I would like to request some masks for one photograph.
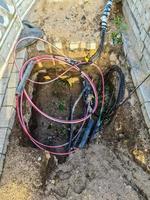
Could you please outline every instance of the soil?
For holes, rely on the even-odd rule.
[[[69,74],[68,73],[67,79],[60,79],[51,84],[41,85],[37,85],[34,87],[33,96],[33,100],[38,107],[39,108],[44,112],[50,116],[61,119],[70,120],[70,108],[78,97],[80,93],[81,89],[80,78],[77,74],[73,73],[71,73],[71,78],[69,78]],[[52,145],[50,146],[65,144],[68,140],[68,134],[70,127],[71,126],[63,124],[52,122],[52,123],[33,109],[32,110],[32,114],[30,118],[29,125],[31,131],[34,138],[35,138],[42,143],[46,145]],[[83,106],[82,101],[80,101],[74,113],[74,119],[81,118],[84,112],[82,108],[83,108]],[[46,76],[53,77],[52,72],[54,75],[54,71],[50,72],[51,70],[47,69],[49,70],[45,73],[39,73],[36,80],[41,82],[45,81],[44,77]],[[73,78],[74,77],[76,81],[76,84],[70,85],[68,80]],[[64,152],[66,151],[65,146],[64,148],[58,149],[57,152]],[[58,156],[56,157],[59,159],[59,163],[63,161],[62,156]],[[80,125],[81,124],[77,124],[79,125],[73,126],[73,128],[77,129]],[[55,151],[55,148],[50,150]]]
[[[150,147],[150,138],[146,127],[137,96],[134,94],[124,105],[119,108],[112,122],[100,133],[98,138],[84,150],[80,150],[68,157],[64,163],[59,164],[58,159],[50,155],[45,151],[38,150],[23,137],[23,133],[16,119],[12,133],[1,180],[0,199],[9,200],[67,200],[96,200],[106,200],[110,199],[115,200],[146,200],[150,199]],[[100,10],[103,6],[103,1],[96,0],[94,1],[71,1],[67,0],[52,3],[48,0],[39,0],[34,7],[28,17],[32,22],[43,29],[49,41],[64,41],[63,53],[70,56],[78,59],[88,53],[93,53],[86,49],[80,49],[70,52],[67,41],[87,41],[98,40]],[[70,102],[70,93],[68,84],[69,74],[66,80],[60,80],[52,84],[45,86],[38,86],[32,91],[34,100],[38,106],[48,114],[52,114],[61,118],[65,118],[69,114],[68,105]],[[110,37],[114,27],[111,20],[118,12],[120,15],[120,5],[117,7],[114,6],[109,25],[108,37],[107,37],[105,50],[98,64],[103,70],[111,64],[119,64],[125,74],[126,80],[126,92],[125,96],[134,89],[131,77],[129,73],[129,67],[123,55],[121,45],[113,46]],[[53,137],[54,141],[61,142],[66,137],[67,127],[60,127],[57,125],[52,125],[33,110],[31,115],[30,126],[35,137],[39,138],[44,141],[48,137]],[[46,79],[55,75],[57,70],[51,69],[51,72],[45,65],[40,68],[41,72],[37,76],[38,80]],[[78,95],[81,85],[79,81],[71,81],[71,93],[74,100]],[[29,57],[36,55],[36,45],[33,45],[28,49]],[[77,117],[81,115],[82,111],[82,104],[81,102],[74,116]],[[87,68],[86,70],[91,74],[96,73],[94,69]],[[63,66],[57,68],[59,73]],[[78,76],[74,74],[75,80]],[[57,62],[54,66],[59,66]],[[46,67],[46,72],[42,70]],[[35,71],[39,69],[38,65]]]

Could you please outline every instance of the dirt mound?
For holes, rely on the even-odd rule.
[[[46,184],[45,190],[39,199],[50,199],[53,197],[52,199],[73,200],[79,199],[80,200],[94,200],[96,199],[101,200],[113,199],[124,200],[129,199],[127,200],[131,200],[148,199],[144,195],[139,193],[137,184],[130,183],[133,181],[131,175],[127,175],[127,171],[122,167],[121,163],[110,149],[102,144],[97,145],[92,145],[87,149],[83,151],[79,151],[75,154],[71,156],[67,162],[59,166],[50,174]],[[146,181],[145,184],[149,184]]]

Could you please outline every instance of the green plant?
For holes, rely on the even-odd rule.
[[[128,27],[124,20],[125,19],[121,16],[116,16],[113,21],[113,22],[115,25],[118,31],[121,32],[126,31]]]
[[[119,45],[123,44],[122,37],[121,33],[115,31],[111,33],[111,37],[114,45],[118,45],[119,43]]]
[[[119,45],[117,44],[121,45],[123,43],[122,38],[122,33],[127,30],[128,26],[127,25],[124,21],[124,18],[121,16],[116,16],[113,21],[114,26],[115,24],[116,30],[111,33],[111,37],[113,41],[114,46],[115,45]]]
[[[65,106],[64,102],[60,102],[59,107],[58,105],[58,109],[62,112],[64,111],[65,107]]]

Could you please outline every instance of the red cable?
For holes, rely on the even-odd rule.
[[[33,102],[32,102],[25,89],[21,95],[20,99],[20,101],[18,96],[16,96],[16,108],[19,121],[25,133],[29,138],[39,149],[44,150],[45,150],[44,147],[54,149],[61,148],[68,144],[68,143],[61,145],[53,146],[49,146],[41,143],[32,137],[32,136],[29,132],[24,121],[22,105],[23,103],[23,99],[25,96],[29,103],[35,110],[48,119],[59,123],[70,124],[74,124],[82,122],[82,123],[81,127],[76,135],[77,136],[80,132],[86,121],[88,119],[91,117],[91,114],[83,117],[84,118],[68,121],[70,120],[62,120],[54,118],[41,111]],[[94,84],[87,74],[86,74],[82,71],[81,71],[77,65],[73,65],[73,66],[67,62],[68,58],[66,57],[61,56],[45,55],[41,55],[30,59],[23,64],[19,73],[19,80],[21,80],[24,72],[30,61],[33,60],[37,63],[43,61],[48,61],[53,59],[59,61],[63,62],[69,66],[69,69],[64,72],[60,75],[54,79],[46,82],[37,82],[29,79],[30,82],[37,84],[47,84],[52,82],[58,79],[65,74],[73,69],[74,69],[81,72],[81,76],[82,76],[87,79],[87,80],[90,84],[93,90],[95,97],[95,105],[92,113],[95,113],[96,110],[98,105],[98,96],[96,88]],[[104,104],[105,97],[104,92],[104,79],[103,74],[99,67],[95,64],[90,64],[97,68],[101,76],[102,84],[102,104],[101,108],[103,108]],[[51,154],[60,155],[68,155],[74,152],[75,152],[76,149],[73,150],[65,153],[66,152],[59,152],[47,151]],[[16,44],[15,49],[20,42],[24,40],[25,39],[22,39]],[[45,42],[45,40],[41,39],[43,42]],[[30,38],[29,36],[28,38],[24,38],[26,39]],[[19,67],[16,64],[17,68]],[[46,43],[48,43],[47,40]],[[40,38],[35,38],[38,39]]]

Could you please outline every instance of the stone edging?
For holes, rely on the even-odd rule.
[[[9,138],[11,131],[13,127],[14,122],[16,113],[15,106],[15,95],[16,87],[18,83],[18,72],[13,62],[13,60],[12,56],[11,56],[8,62],[7,66],[4,71],[0,80],[0,177],[1,177],[3,169],[4,162],[6,154],[8,143],[9,145]],[[27,53],[26,49],[24,49],[18,53],[16,59],[17,64],[20,68],[21,67],[25,59],[26,59]]]

